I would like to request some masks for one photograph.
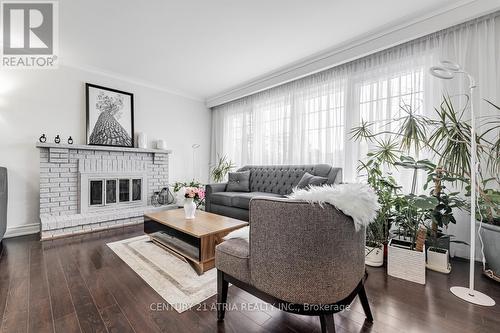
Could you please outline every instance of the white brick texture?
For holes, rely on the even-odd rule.
[[[103,169],[119,167],[125,171],[131,168],[143,167],[147,175],[147,182],[144,189],[147,199],[147,204],[150,205],[150,199],[153,193],[168,185],[168,153],[158,152],[128,152],[63,148],[51,148],[40,148],[40,165],[39,169],[40,181],[40,212],[42,239],[45,239],[78,233],[104,229],[132,224],[142,223],[142,217],[145,211],[151,210],[152,206],[136,207],[131,209],[109,210],[97,213],[80,214],[78,200],[80,191],[78,182],[79,176],[79,166],[98,165]]]

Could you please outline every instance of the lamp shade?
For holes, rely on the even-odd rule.
[[[454,76],[454,74],[447,69],[443,67],[439,66],[434,66],[429,69],[429,70],[431,74],[432,75],[438,78],[443,79],[452,79]]]

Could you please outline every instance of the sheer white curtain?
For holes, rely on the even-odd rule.
[[[499,73],[500,35],[500,25],[499,12],[430,35],[363,58],[224,105],[213,108],[212,162],[218,154],[226,155],[238,166],[249,164],[286,164],[325,163],[344,168],[345,181],[353,181],[356,177],[356,166],[359,159],[363,158],[370,147],[350,141],[349,131],[363,119],[377,122],[381,131],[387,120],[397,118],[402,112],[400,106],[406,104],[419,113],[432,116],[445,90],[452,94],[466,91],[466,82],[460,79],[445,82],[430,76],[428,68],[443,59],[456,61],[476,77],[479,87],[475,102],[482,105],[479,113],[494,112],[480,101],[484,98],[499,102],[500,77]],[[404,183],[409,183],[404,173],[397,176]]]

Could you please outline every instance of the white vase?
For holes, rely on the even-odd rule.
[[[157,149],[166,150],[167,148],[166,141],[162,139],[160,139],[156,141],[156,147]]]
[[[186,198],[184,204],[185,219],[195,219],[196,205],[193,198]]]
[[[144,132],[140,132],[138,135],[137,140],[138,138],[138,142],[137,144],[138,148],[146,149],[147,147],[148,142],[147,140],[147,136]]]

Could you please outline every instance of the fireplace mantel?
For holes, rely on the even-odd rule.
[[[153,149],[133,148],[119,147],[109,146],[87,145],[66,144],[46,143],[37,143],[36,146],[38,148],[45,148],[73,149],[82,150],[105,151],[123,152],[142,153],[147,153],[170,154],[173,152],[170,150]]]

